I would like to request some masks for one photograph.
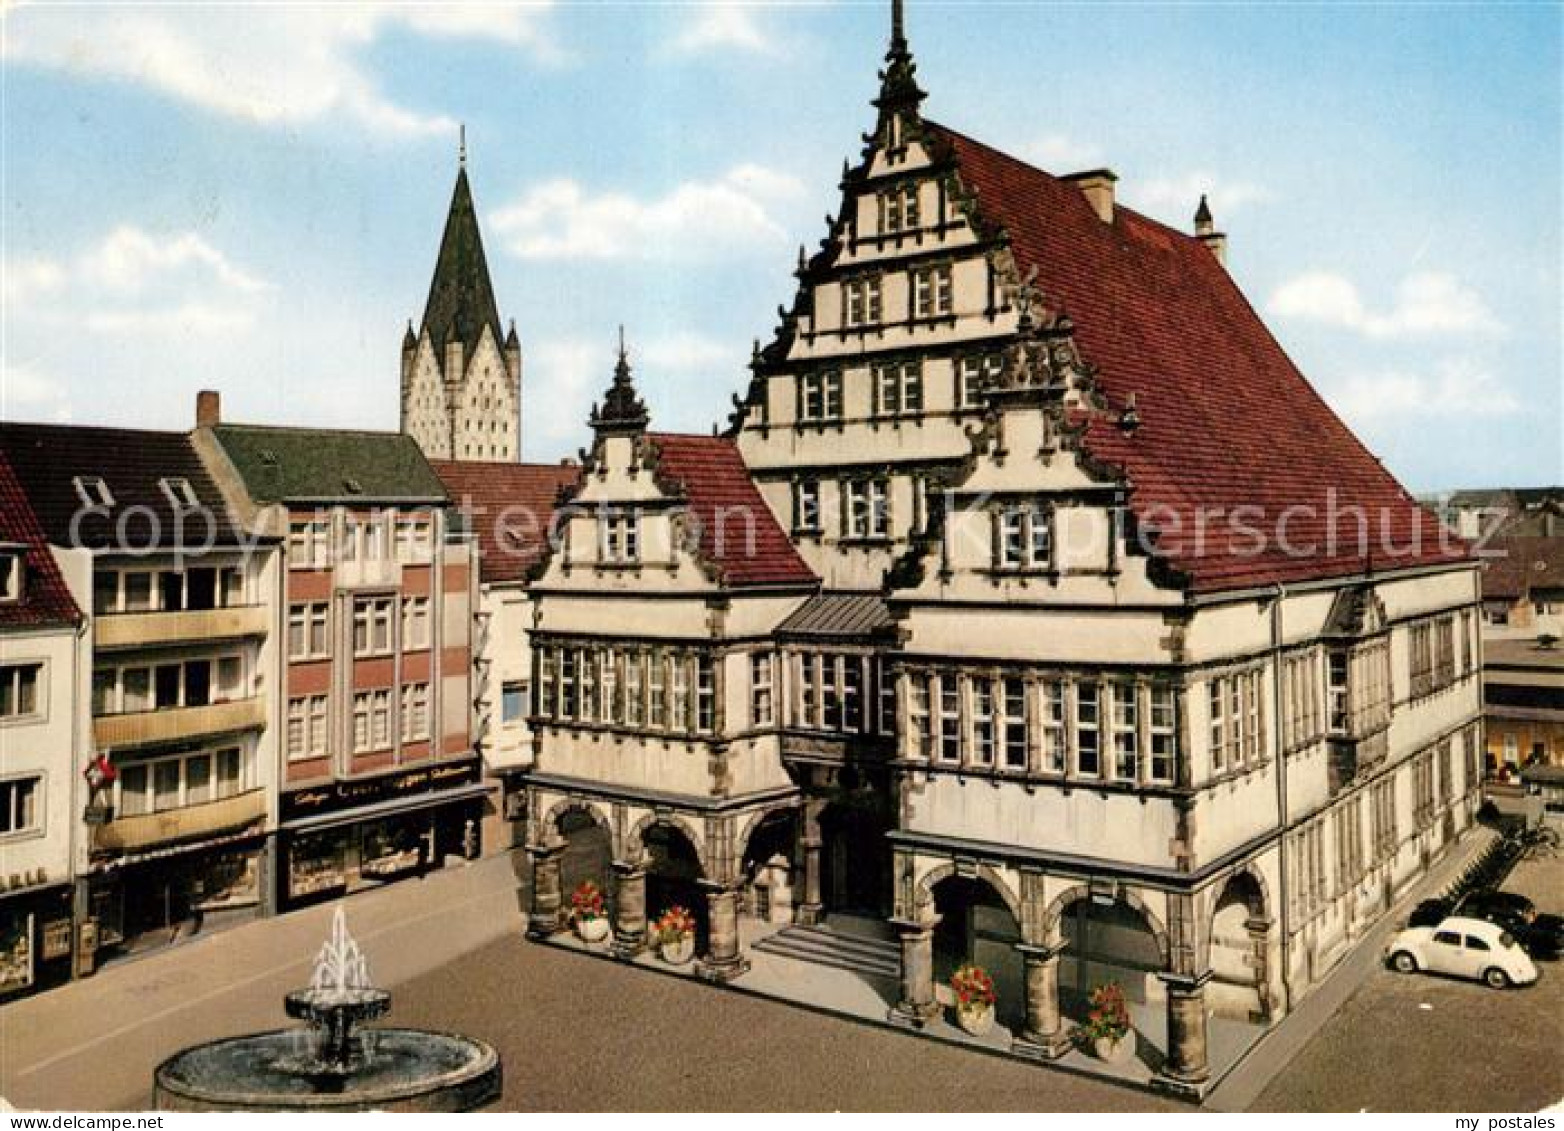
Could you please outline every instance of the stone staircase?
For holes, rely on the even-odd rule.
[[[861,933],[833,929],[830,925],[808,926],[794,924],[754,943],[755,950],[801,961],[838,968],[873,977],[896,979],[900,973],[899,946],[894,940],[867,936]]]

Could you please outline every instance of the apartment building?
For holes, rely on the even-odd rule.
[[[86,621],[65,584],[37,518],[4,452],[0,449],[0,1000],[69,978],[77,940],[73,912],[75,861],[80,835],[81,771],[87,768],[90,749],[83,696],[78,685],[86,666]]]
[[[80,753],[82,765],[103,760],[92,789],[72,819],[84,822],[74,863],[80,890],[75,911],[96,950],[121,951],[163,945],[218,918],[246,917],[265,911],[264,854],[270,822],[274,759],[268,722],[276,665],[269,599],[276,571],[276,544],[245,536],[185,434],[52,425],[0,424],[0,441],[78,607],[90,611],[90,650],[73,692],[90,710],[91,732]]]
[[[202,394],[195,440],[250,531],[283,542],[274,595],[278,613],[276,899],[281,909],[389,882],[479,854],[485,787],[473,744],[472,643],[478,569],[472,547],[451,521],[446,490],[411,437],[394,433],[265,427],[223,423],[216,393]]]

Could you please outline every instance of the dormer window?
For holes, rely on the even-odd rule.
[[[160,488],[177,511],[194,510],[199,504],[199,500],[188,480],[184,478],[162,478],[159,482]]]
[[[639,512],[631,509],[605,512],[600,518],[600,537],[601,559],[605,564],[634,564],[640,562],[640,543]]]
[[[106,509],[114,505],[114,498],[102,478],[94,476],[78,476],[73,479],[73,486],[85,506],[97,509]]]
[[[1052,540],[1051,515],[1048,509],[1040,504],[1032,503],[1008,507],[1000,512],[996,526],[996,566],[1002,570],[1046,570],[1052,567]]]
[[[0,602],[12,602],[20,600],[25,589],[24,568],[24,559],[22,553],[11,549],[0,549]]]

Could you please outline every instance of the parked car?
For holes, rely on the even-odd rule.
[[[1492,909],[1478,917],[1499,926],[1512,935],[1524,951],[1534,959],[1557,960],[1564,951],[1564,921],[1557,916],[1540,914],[1531,919],[1499,909]]]
[[[1530,899],[1516,893],[1493,890],[1478,890],[1469,893],[1459,900],[1453,910],[1454,914],[1486,919],[1490,913],[1497,912],[1523,918],[1529,922],[1537,916],[1537,909]]]
[[[1422,901],[1414,909],[1408,919],[1407,927],[1431,927],[1436,926],[1451,914],[1451,905],[1449,900],[1435,898]]]
[[[1496,924],[1482,919],[1453,915],[1435,926],[1409,928],[1396,935],[1385,949],[1385,958],[1391,967],[1401,973],[1424,971],[1482,981],[1493,988],[1530,984],[1538,979],[1537,968],[1512,935]]]

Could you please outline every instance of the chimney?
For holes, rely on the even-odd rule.
[[[196,427],[201,428],[211,428],[221,424],[221,407],[220,392],[213,390],[202,390],[198,392],[196,404]]]
[[[1209,207],[1206,196],[1202,194],[1194,218],[1194,233],[1196,238],[1210,251],[1220,264],[1226,265],[1226,235],[1216,231],[1213,216]]]
[[[1118,178],[1110,169],[1102,168],[1065,175],[1062,179],[1075,185],[1081,191],[1100,220],[1112,224],[1114,216],[1115,192],[1114,186]]]

